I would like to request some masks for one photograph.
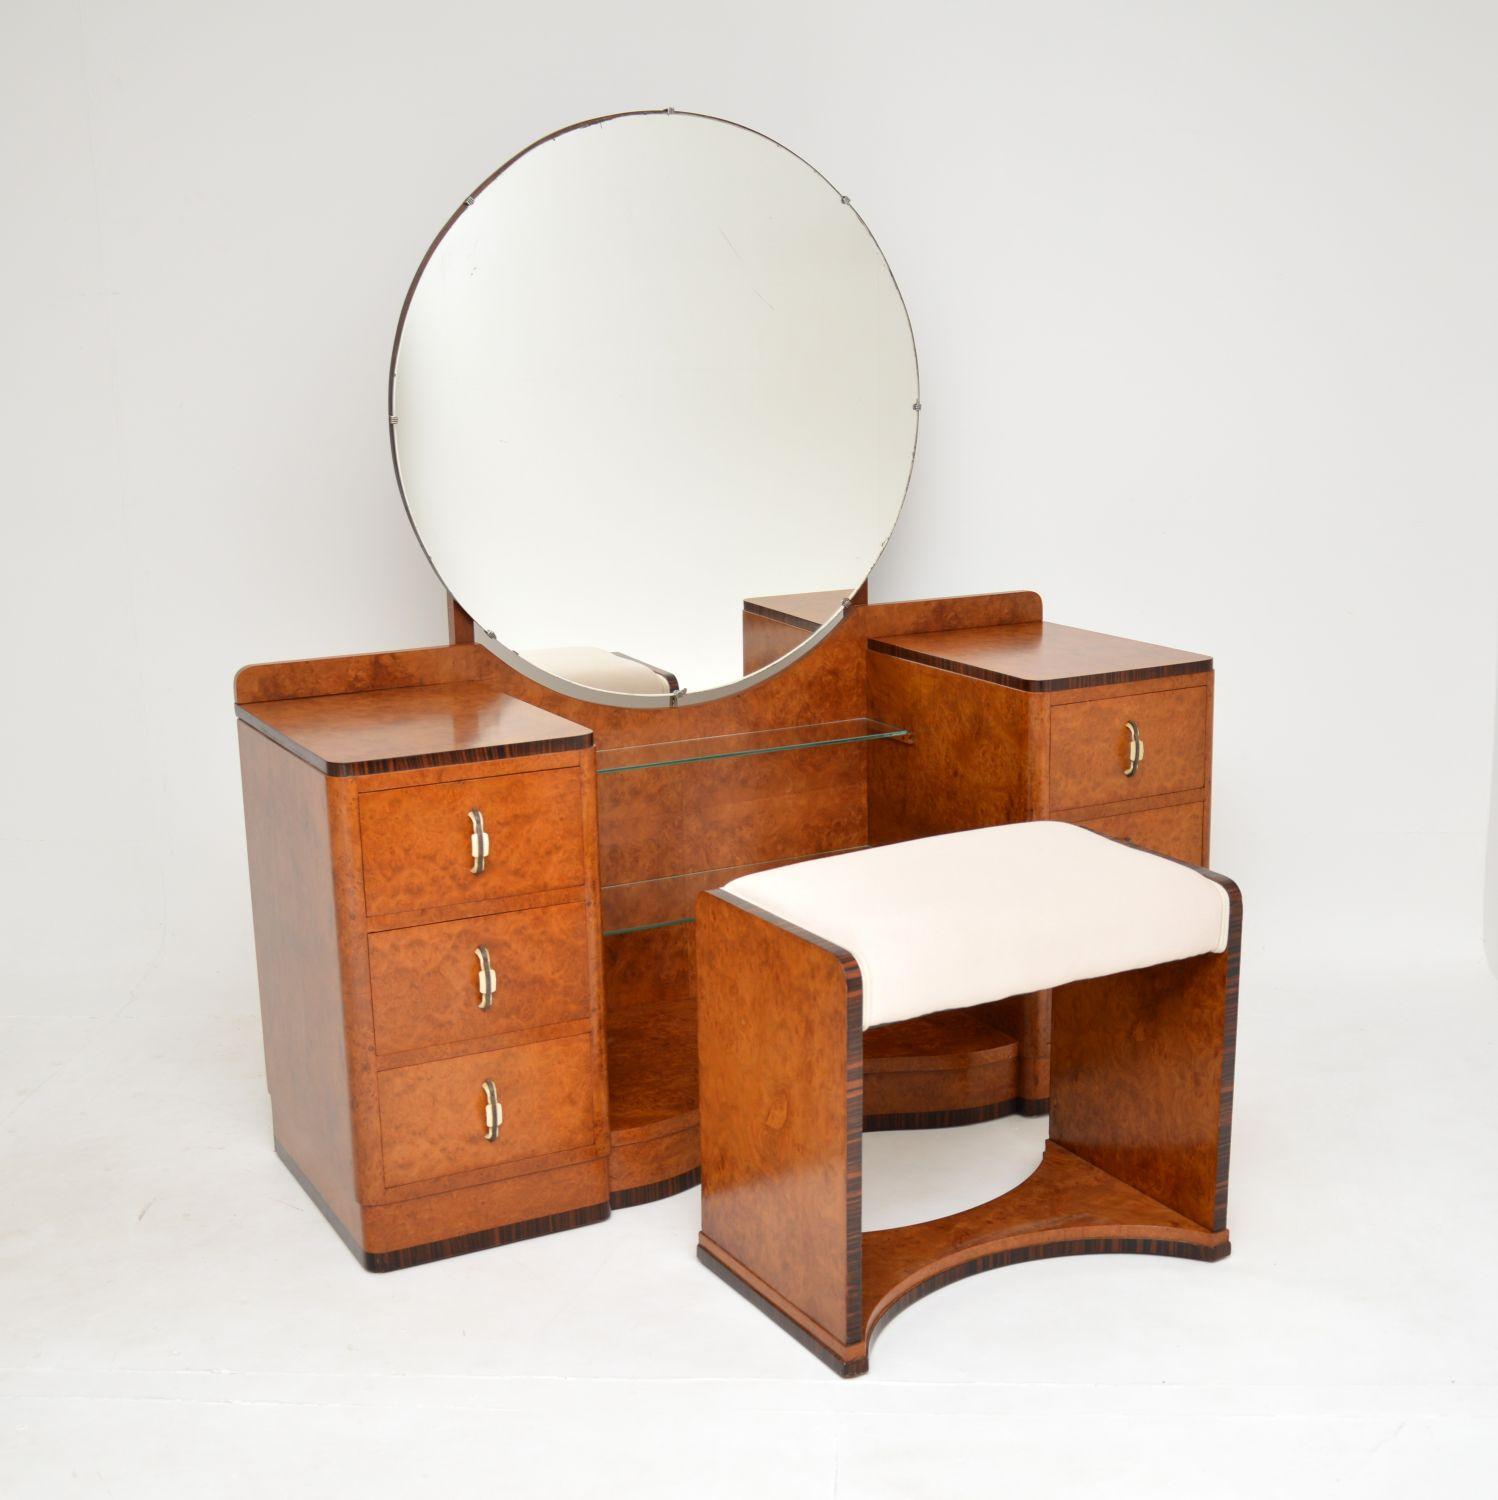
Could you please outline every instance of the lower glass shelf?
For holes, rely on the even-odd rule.
[[[654,744],[619,747],[597,751],[596,763],[599,776],[714,760],[877,741],[908,739],[908,731],[872,719],[859,718],[808,725],[794,726]]]
[[[767,862],[706,870],[671,877],[607,886],[602,889],[603,936],[612,937],[693,923],[696,898],[702,892],[715,889],[740,876],[798,861],[775,860]],[[807,857],[814,858],[851,851],[839,848]]]

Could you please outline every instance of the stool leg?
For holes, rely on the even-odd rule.
[[[844,1376],[867,1369],[867,1347],[863,1337],[861,1182],[863,1111],[862,985],[857,963],[846,951],[720,891],[699,897],[696,938],[698,975],[702,1204],[699,1258]]]

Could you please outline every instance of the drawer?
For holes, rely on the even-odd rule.
[[[1053,811],[1202,788],[1206,779],[1209,724],[1208,692],[1204,686],[1088,700],[1054,707],[1050,716],[1049,802]],[[1135,775],[1125,775],[1129,762],[1129,722],[1135,725],[1144,750]]]
[[[1204,864],[1205,804],[1192,803],[1179,806],[1124,813],[1086,821],[1082,826],[1146,850],[1198,865]]]
[[[581,787],[577,770],[520,773],[362,794],[359,807],[367,913],[373,915],[436,907],[580,885],[584,877]],[[473,825],[470,813],[480,816],[490,844],[482,872],[475,873],[471,844]]]
[[[590,997],[590,947],[587,908],[570,903],[371,934],[368,941],[376,1049],[388,1053],[445,1043],[499,1037],[507,1033],[587,1017]],[[486,953],[493,980],[490,1005],[482,1009],[480,949]]]
[[[380,1121],[385,1185],[393,1187],[592,1145],[594,1138],[593,1088],[594,1074],[590,1036],[581,1035],[384,1071],[379,1076]],[[504,1115],[495,1141],[485,1137],[485,1080],[493,1082]]]

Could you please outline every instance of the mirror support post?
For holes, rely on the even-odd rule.
[[[475,638],[474,620],[449,592],[446,596],[449,643],[453,645],[473,644]]]

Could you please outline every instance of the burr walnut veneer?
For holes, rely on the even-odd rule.
[[[235,686],[269,1086],[277,1149],[367,1266],[382,1270],[583,1223],[692,1185],[699,1177],[694,909],[698,895],[750,870],[852,848],[1034,817],[1066,819],[1200,865],[1208,854],[1212,680],[1211,659],[1045,623],[1035,593],[874,605],[815,594],[745,602],[745,670],[777,657],[841,610],[844,618],[810,654],[732,696],[668,708],[597,706],[538,685],[474,641],[471,621],[451,606],[449,646],[245,668]],[[1036,994],[871,1030],[862,1047],[863,1129],[949,1125],[1045,1107],[1050,1090],[1050,996]]]
[[[1012,1192],[938,1220],[867,1232],[862,1228],[861,1176],[867,1073],[862,972],[856,955],[725,890],[699,899],[704,1167],[699,1259],[840,1374],[851,1377],[867,1370],[870,1345],[883,1323],[918,1299],[957,1279],[1007,1264],[1062,1255],[1128,1251],[1215,1261],[1230,1253],[1226,1220],[1242,910],[1236,885],[1203,869],[1228,892],[1226,950],[1066,985],[1054,992],[1054,1070],[1050,1136],[1038,1170]]]

